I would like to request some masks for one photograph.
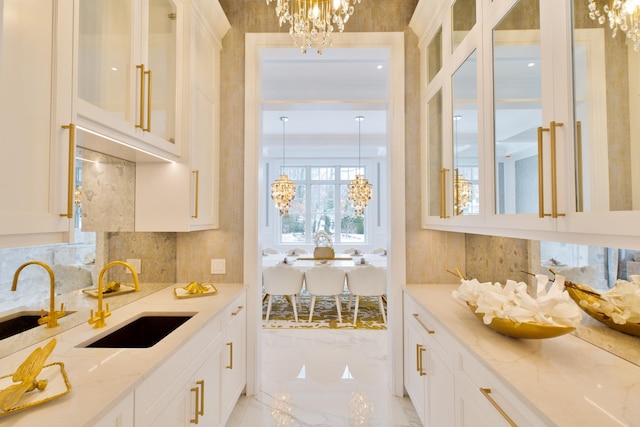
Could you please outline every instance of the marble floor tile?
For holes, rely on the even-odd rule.
[[[396,397],[391,395],[388,380],[387,331],[355,330],[309,330],[296,329],[292,330],[261,330],[262,354],[261,366],[262,384],[260,392],[254,396],[242,396],[227,423],[227,427],[269,427],[273,426],[294,427],[349,427],[353,426],[384,427],[416,427],[421,425],[417,415],[408,397]]]

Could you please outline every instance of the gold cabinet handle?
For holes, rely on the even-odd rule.
[[[418,345],[417,355],[418,359],[418,368],[419,376],[424,376],[428,374],[423,370],[423,355],[422,355],[426,350],[426,348],[422,345]]]
[[[145,94],[144,77],[146,73],[144,64],[139,64],[141,65],[136,65],[136,69],[140,70],[140,84],[139,105],[140,103],[139,110],[139,123],[136,123],[135,126],[136,128],[140,128],[144,130],[144,114]]]
[[[198,217],[199,197],[199,170],[195,170],[191,172],[195,175],[195,212],[193,216],[192,214],[192,218],[197,219]]]
[[[440,218],[448,218],[447,213],[446,190],[446,174],[450,170],[446,168],[442,168],[440,172]]]
[[[435,330],[432,330],[423,323],[419,318],[419,314],[417,313],[413,313],[413,315],[416,320],[428,334],[435,334]]]
[[[582,139],[582,125],[581,121],[576,121],[576,165],[577,207],[577,212],[583,212],[584,208],[583,179]]]
[[[231,313],[232,316],[236,316],[238,314],[242,311],[244,307],[242,306],[238,306],[236,311]]]
[[[558,213],[557,200],[557,161],[556,138],[556,128],[563,126],[563,123],[552,121],[550,123],[550,140],[551,162],[551,179],[552,185],[551,189],[552,193],[552,218],[557,218],[561,216],[565,216],[565,213]]]
[[[228,346],[229,346],[229,365],[226,366],[227,369],[233,369],[233,342],[229,342],[225,344]]]
[[[490,395],[492,389],[488,388],[480,388],[481,392],[484,396],[500,414],[511,427],[517,427],[517,425]]]
[[[148,70],[144,72],[147,76],[147,126],[142,130],[144,131],[151,132],[151,123],[152,101],[152,70]]]
[[[537,127],[538,151],[538,193],[539,199],[539,218],[543,218],[550,215],[544,213],[544,195],[543,154],[543,132],[549,131],[549,128]]]
[[[68,142],[69,140],[68,165],[68,184],[67,189],[68,193],[67,198],[67,212],[59,215],[62,217],[73,218],[74,192],[75,161],[75,132],[76,128],[75,124],[72,123],[68,125],[62,125],[62,129],[69,129],[69,135]]]
[[[194,387],[190,389],[193,392],[195,392],[195,417],[189,421],[191,422],[189,423],[198,424],[199,422],[199,418],[200,414],[199,410],[200,394],[200,390],[198,387]]]
[[[421,371],[420,360],[420,348],[423,346],[420,344],[416,344],[416,371],[419,372]]]
[[[197,409],[197,413],[202,416],[204,416],[204,407],[205,391],[204,380],[199,380],[201,381],[196,381],[196,384],[199,385],[201,390],[200,395],[200,407],[198,411]]]

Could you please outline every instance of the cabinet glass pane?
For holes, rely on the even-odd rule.
[[[615,38],[611,36],[608,21],[603,25],[589,18],[588,4],[584,1],[574,1],[573,65],[576,168],[576,211],[581,212],[639,210],[640,206],[640,135],[640,52],[633,51],[633,43],[628,43],[624,33],[619,30]]]
[[[476,0],[456,0],[452,8],[452,53],[461,42],[469,31],[472,29],[476,22]]]
[[[442,118],[443,107],[442,106],[442,92],[440,89],[431,99],[428,103],[427,108],[427,147],[428,193],[429,203],[428,201],[429,216],[442,216],[441,204],[442,188],[441,184],[443,163]]]
[[[79,4],[78,73],[78,94],[80,98],[108,112],[121,119],[131,121],[130,100],[130,82],[132,47],[132,20],[131,13],[132,9],[130,0],[81,0]]]
[[[148,66],[152,73],[152,81],[150,89],[152,93],[151,100],[151,132],[167,140],[175,142],[176,87],[176,57],[177,37],[176,33],[177,11],[173,0],[149,0]]]
[[[479,163],[478,150],[478,109],[477,86],[477,56],[475,50],[456,71],[453,77],[453,150],[454,172],[453,177],[454,215],[479,215],[478,167]]]
[[[542,103],[540,33],[540,13],[538,0],[520,0],[505,16],[493,31],[494,118],[496,203],[495,210],[496,214],[510,214],[538,213],[538,174],[537,129],[542,123]]]
[[[427,48],[427,66],[428,82],[431,82],[440,70],[442,67],[442,30],[440,27],[437,32],[430,42]]]

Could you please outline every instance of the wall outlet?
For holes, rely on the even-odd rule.
[[[138,275],[139,274],[141,273],[141,259],[126,259],[126,262],[131,265]],[[126,274],[132,274],[130,270],[126,267]]]
[[[226,274],[226,260],[224,259],[211,259],[211,274]]]

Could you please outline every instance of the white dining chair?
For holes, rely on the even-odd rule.
[[[360,297],[366,297],[377,296],[379,304],[380,311],[382,315],[383,321],[386,325],[386,316],[384,308],[383,296],[386,295],[386,269],[370,265],[359,266],[350,270],[346,273],[347,281],[347,286],[351,294],[355,299],[354,319],[352,324],[356,325]],[[351,295],[349,305],[349,310],[351,307]]]
[[[297,304],[299,304],[299,295],[302,289],[304,278],[304,273],[303,271],[288,265],[277,265],[264,269],[262,274],[263,280],[263,288],[266,295],[268,295],[268,301],[266,319],[268,322],[272,305],[272,296],[275,295],[289,296],[293,309],[295,321],[298,322],[298,317]],[[298,303],[295,302],[297,297]]]
[[[334,296],[338,315],[339,322],[342,323],[340,295],[344,292],[345,274],[344,269],[324,265],[322,266],[313,267],[305,272],[305,286],[307,291],[311,296],[309,322],[313,321],[312,320],[315,303],[317,296]]]

